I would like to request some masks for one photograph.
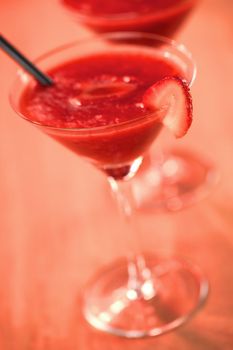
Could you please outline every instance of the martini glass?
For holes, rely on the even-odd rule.
[[[158,147],[156,152],[148,153],[143,166],[133,184],[137,208],[149,211],[161,210],[164,211],[175,211],[180,210],[201,200],[207,196],[211,189],[218,181],[218,175],[212,162],[202,155],[194,153],[188,150],[180,149],[163,149],[158,152]],[[132,2],[109,0],[108,2],[101,0],[59,0],[77,21],[93,31],[99,33],[115,31],[133,31],[153,33],[170,37],[174,37],[177,32],[189,14],[199,2],[199,0],[163,0],[133,1]]]
[[[87,321],[95,328],[111,334],[129,338],[139,338],[147,336],[156,336],[172,330],[184,323],[200,309],[208,295],[208,283],[199,268],[182,259],[174,258],[163,260],[154,255],[146,255],[141,252],[139,246],[139,234],[134,215],[134,197],[130,180],[136,173],[140,166],[145,153],[157,137],[162,127],[157,113],[152,112],[142,117],[133,119],[118,124],[95,127],[81,128],[52,126],[47,123],[45,118],[40,122],[35,122],[31,116],[22,112],[22,98],[26,89],[36,83],[27,73],[20,71],[10,94],[10,101],[15,111],[22,117],[44,132],[93,164],[104,173],[116,198],[121,214],[126,221],[127,227],[127,237],[131,242],[132,248],[127,257],[105,267],[88,283],[83,293],[83,312]],[[120,52],[135,54],[142,53],[162,57],[166,60],[172,60],[180,65],[188,81],[192,81],[195,71],[194,66],[190,62],[190,57],[171,42],[159,36],[136,33],[111,33],[87,40],[74,43],[55,50],[43,56],[37,60],[37,64],[45,71],[62,65],[75,59],[93,55]]]

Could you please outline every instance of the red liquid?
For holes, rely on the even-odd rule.
[[[20,112],[28,119],[38,124],[55,128],[47,128],[46,132],[77,153],[92,160],[101,168],[115,168],[128,164],[144,153],[160,131],[161,125],[156,115],[147,110],[141,101],[146,90],[157,81],[166,76],[181,75],[179,68],[167,61],[155,56],[135,53],[120,53],[108,54],[103,53],[71,61],[55,68],[48,73],[55,81],[54,85],[46,88],[36,84],[27,88],[22,96],[20,103]]]
[[[172,36],[181,25],[183,21],[198,0],[61,0],[65,6],[69,8],[73,13],[78,15],[78,17],[85,25],[98,32],[123,31],[140,31],[160,34],[166,36]]]

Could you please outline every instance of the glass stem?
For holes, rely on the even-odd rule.
[[[131,181],[118,181],[111,177],[109,177],[108,180],[110,184],[112,191],[117,202],[120,213],[127,225],[129,229],[128,237],[130,242],[131,250],[127,257],[128,261],[128,290],[127,295],[129,299],[141,299],[139,298],[149,299],[155,295],[155,290],[152,281],[151,277],[151,273],[146,264],[145,259],[141,251],[141,247],[140,236],[138,226],[135,219],[135,202],[133,193],[132,188]]]

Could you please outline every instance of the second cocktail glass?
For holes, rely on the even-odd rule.
[[[83,311],[88,322],[97,329],[127,338],[137,338],[162,334],[183,324],[201,307],[208,294],[208,282],[198,268],[180,259],[171,259],[164,261],[153,255],[145,255],[138,250],[129,252],[127,259],[114,263],[100,271],[85,288],[83,300]],[[40,129],[78,154],[86,158],[106,174],[112,190],[117,200],[120,210],[127,222],[131,241],[137,242],[138,238],[137,228],[133,221],[134,197],[132,193],[130,178],[134,176],[140,166],[145,153],[159,133],[162,125],[157,113],[153,112],[118,123],[94,127],[75,127],[75,119],[65,126],[51,114],[51,108],[46,105],[46,109],[42,110],[35,95],[36,110],[25,110],[24,105],[25,93],[34,89],[35,83],[26,73],[20,72],[16,82],[13,87],[10,98],[13,107],[20,116],[31,122]],[[69,96],[69,113],[74,108],[82,108],[82,103],[91,102],[91,109],[98,105],[98,98],[104,106],[104,100],[116,105],[115,95],[120,96],[118,103],[137,86],[136,91],[141,82],[131,75],[125,75],[128,69],[132,74],[131,67],[133,63],[132,57],[139,58],[144,65],[137,68],[146,71],[150,65],[144,64],[152,60],[173,66],[183,75],[180,77],[191,83],[195,75],[195,69],[190,54],[182,47],[160,36],[135,33],[113,33],[68,45],[43,56],[37,61],[43,70],[48,72],[57,67],[65,67],[70,62],[79,59],[80,65],[87,56],[93,70],[93,76],[82,84],[78,81],[71,83],[76,85],[78,96],[83,96],[81,100]],[[119,68],[107,63],[115,56],[122,60],[124,67],[124,76],[110,76],[110,71],[119,73]],[[66,79],[61,75],[57,83],[63,85],[64,90],[55,93],[59,109],[64,107],[59,103],[64,97],[64,91],[69,91]],[[102,66],[97,64],[100,56],[107,64]],[[54,89],[39,87],[40,94],[45,93],[41,89]],[[101,116],[96,114],[95,124]],[[38,119],[32,115],[36,111]],[[70,70],[69,79],[73,79]],[[123,104],[126,109],[132,107]],[[97,65],[99,74],[95,72]],[[136,106],[139,110],[144,106]],[[151,76],[149,70],[146,75]],[[126,63],[131,59],[131,64]],[[121,108],[117,111],[122,112]]]
[[[218,180],[218,176],[212,163],[199,154],[197,154],[183,149],[165,149],[147,155],[146,160],[140,174],[134,182],[134,193],[138,208],[152,211],[156,210],[171,211],[177,211],[198,201],[205,197]],[[199,0],[166,0],[128,1],[122,0],[118,1],[88,0],[59,0],[76,20],[88,28],[95,32],[130,31],[153,33],[173,38],[191,12],[199,2]]]

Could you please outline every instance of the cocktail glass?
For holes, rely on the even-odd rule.
[[[218,182],[218,175],[212,162],[208,160],[204,157],[187,150],[179,149],[163,149],[156,153],[148,153],[143,167],[134,182],[134,192],[138,208],[151,211],[157,210],[170,211],[175,211],[180,210],[195,203],[207,196],[211,188]],[[76,20],[90,29],[96,32],[127,31],[133,31],[153,33],[165,36],[173,37],[178,31],[189,14],[200,0],[175,0],[166,2],[162,1],[158,1],[157,7],[150,11],[142,11],[147,1],[139,2],[132,2],[129,4],[134,4],[134,11],[129,11],[125,5],[125,1],[118,3],[115,0],[101,3],[91,0],[84,1],[72,0],[60,0],[63,5],[72,15]],[[117,3],[117,8],[122,7],[121,12],[115,14],[113,10]],[[89,9],[93,7],[96,11]]]
[[[83,295],[83,311],[86,319],[94,328],[116,335],[129,338],[138,338],[148,336],[155,336],[169,331],[181,325],[197,312],[203,304],[208,294],[208,281],[197,267],[181,259],[172,258],[168,260],[161,260],[155,255],[144,255],[139,248],[128,254],[127,258],[116,262],[105,268],[94,277],[85,288]],[[21,106],[21,99],[26,89],[34,81],[27,73],[20,71],[11,91],[10,100],[15,111],[22,117],[50,136],[63,144],[79,155],[84,157],[105,173],[119,206],[120,212],[126,220],[129,231],[128,235],[134,248],[138,241],[138,228],[133,219],[134,199],[130,180],[135,174],[140,166],[144,155],[158,134],[161,128],[161,124],[156,113],[152,112],[143,117],[114,125],[110,125],[91,128],[64,128],[48,126],[45,122],[34,122],[29,116],[22,113]],[[44,71],[46,71],[78,58],[103,53],[126,52],[158,55],[166,60],[176,61],[181,67],[188,82],[192,81],[195,75],[195,67],[192,60],[182,46],[173,45],[174,43],[159,36],[135,33],[112,33],[67,45],[43,56],[36,61]]]

